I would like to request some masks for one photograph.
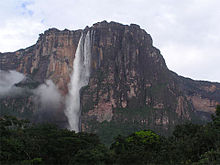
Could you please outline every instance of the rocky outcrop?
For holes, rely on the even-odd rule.
[[[210,119],[210,114],[212,114],[215,112],[217,103],[218,104],[220,104],[220,84],[218,83],[214,83],[202,81],[195,81],[188,78],[181,77],[174,74],[174,77],[177,81],[179,88],[182,90],[188,101],[189,102],[191,103],[195,113],[196,113],[198,117],[202,119],[204,118],[205,120]]]
[[[130,26],[112,22],[103,21],[83,30],[73,31],[66,30],[62,31],[55,29],[50,29],[41,34],[36,44],[28,48],[17,51],[13,53],[4,53],[0,54],[1,70],[5,70],[14,69],[25,74],[30,76],[34,80],[41,83],[47,79],[51,79],[55,83],[64,97],[68,92],[68,85],[73,66],[72,66],[77,45],[82,32],[92,31],[92,38],[91,77],[88,85],[81,90],[81,119],[82,131],[90,131],[98,133],[103,137],[107,136],[112,137],[120,133],[127,134],[135,130],[150,128],[165,134],[172,129],[174,125],[189,120],[196,121],[201,120],[208,120],[211,113],[213,113],[216,105],[220,103],[220,84],[208,82],[196,81],[179,76],[168,69],[163,58],[158,49],[153,46],[151,36],[137,25],[131,24]]]
[[[26,75],[30,76],[35,80],[41,83],[47,79],[51,79],[58,87],[64,96],[68,91],[67,85],[70,80],[69,75],[71,74],[73,66],[73,62],[75,53],[82,30],[75,31],[63,30],[65,31],[60,31],[54,28],[48,30],[41,34],[36,44],[28,48],[19,50],[15,52],[11,53],[4,53],[0,54],[1,70],[16,70]]]
[[[40,34],[39,38],[36,44],[28,48],[19,50],[15,52],[9,53],[0,53],[0,70],[16,70],[26,75],[29,79],[33,80],[33,83],[25,82],[26,87],[33,89],[33,84],[35,88],[40,84],[41,84],[50,79],[55,83],[58,88],[60,92],[64,97],[68,92],[68,84],[70,80],[70,75],[73,69],[73,62],[75,53],[82,30],[75,31],[63,30],[65,31],[60,31],[54,28],[48,30],[43,33],[45,34]],[[66,125],[67,120],[63,111],[65,107],[64,104],[60,110],[54,110],[54,112],[44,113],[39,116],[39,106],[35,104],[35,98],[31,95],[25,95],[20,98],[9,97],[5,98],[0,98],[1,115],[7,114],[15,115],[21,117],[29,118],[34,121],[44,121],[46,120],[54,122],[59,125],[63,126]],[[17,86],[24,86],[21,82]],[[29,100],[28,105],[26,100]]]

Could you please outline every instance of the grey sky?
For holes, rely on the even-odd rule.
[[[10,51],[14,51],[20,48],[24,48],[33,44],[37,41],[38,34],[51,27],[55,27],[62,30],[66,28],[72,30],[83,28],[92,24],[103,20],[119,22],[125,24],[135,23],[140,25],[144,29],[152,36],[154,44],[161,52],[164,57],[169,68],[181,75],[199,80],[220,81],[220,71],[219,67],[220,57],[220,0],[183,0],[179,1],[173,0],[0,0],[0,52]]]

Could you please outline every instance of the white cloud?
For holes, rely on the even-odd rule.
[[[110,0],[95,0],[91,1],[85,0],[30,0],[32,1],[24,0],[19,1],[14,0],[0,1],[1,8],[0,13],[0,17],[2,20],[0,24],[0,51],[13,51],[22,47],[29,46],[35,42],[39,33],[50,27],[56,27],[60,29],[74,29],[83,28],[88,25],[91,26],[93,23],[104,20],[111,21],[111,20],[127,24],[134,23],[138,24],[148,32],[152,36],[155,46],[161,50],[170,69],[178,73],[191,78],[216,81],[220,82],[220,73],[217,62],[220,61],[220,56],[218,56],[220,49],[220,20],[220,1],[216,0],[186,0],[182,1],[168,0]],[[2,9],[3,7],[8,9]]]
[[[218,67],[219,59],[219,55],[215,53],[219,50],[209,49],[204,49],[200,50],[199,48],[191,46],[180,45],[176,44],[174,45],[170,44],[163,47],[161,47],[161,52],[163,56],[165,54],[166,60],[167,58],[166,63],[170,69],[174,71],[183,76],[193,78],[197,80],[200,80],[202,76],[204,81],[205,80],[219,81],[219,72]]]
[[[19,82],[25,78],[25,76],[23,74],[16,71],[6,71],[0,70],[0,97],[14,96],[18,94],[22,93],[22,89],[19,89],[21,88],[15,86],[15,84]]]
[[[14,51],[21,48],[24,48],[33,44],[36,43],[38,36],[41,33],[45,30],[45,26],[42,24],[38,22],[34,21],[30,19],[24,19],[22,18],[18,20],[17,19],[13,19],[6,21],[5,26],[1,27],[0,28],[0,50],[1,52],[10,51]]]

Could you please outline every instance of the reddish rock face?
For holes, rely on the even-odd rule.
[[[119,132],[131,132],[136,129],[144,129],[151,128],[157,130],[169,130],[176,124],[189,120],[207,119],[207,116],[214,112],[216,105],[220,103],[220,84],[193,80],[184,78],[172,72],[168,69],[162,56],[157,48],[153,47],[151,36],[137,25],[133,25],[127,26],[113,22],[108,23],[104,21],[96,24],[83,30],[71,31],[68,30],[60,31],[56,29],[50,29],[41,34],[36,44],[28,48],[17,51],[13,53],[0,53],[1,70],[16,70],[30,76],[36,81],[41,83],[50,78],[56,85],[64,97],[68,92],[68,85],[73,68],[73,61],[80,36],[82,32],[86,33],[89,29],[93,32],[92,39],[91,76],[88,86],[81,89],[81,120],[82,130],[96,132],[102,134],[104,130],[110,128]]]
[[[97,125],[94,130],[101,129],[103,121],[114,122],[119,124],[129,122],[136,122],[142,125],[144,124],[152,128],[152,125],[159,125],[165,128],[175,124],[180,123],[186,120],[195,120],[195,118],[201,118],[215,111],[215,106],[220,102],[219,91],[220,83],[201,82],[183,78],[170,71],[167,67],[163,58],[159,50],[153,47],[150,35],[136,25],[126,26],[112,22],[110,23],[102,22],[96,24],[91,28],[94,32],[93,40],[92,65],[92,73],[88,87],[82,91],[81,99],[82,105],[82,122],[85,127],[81,128],[85,131],[91,130],[89,125],[95,121]],[[152,112],[151,117],[138,118],[138,114],[134,115],[132,111],[137,111],[142,108],[144,114]],[[197,99],[196,95],[203,97],[203,99]],[[118,109],[120,109],[122,114],[118,115]],[[199,112],[208,112],[202,114]],[[126,116],[127,113],[132,115]]]
[[[67,85],[70,80],[69,74],[71,74],[73,66],[73,62],[80,35],[81,35],[82,30],[75,31],[63,30],[65,31],[60,31],[56,29],[50,29],[41,34],[36,44],[28,48],[19,50],[13,53],[7,53],[1,54],[1,70],[16,70],[26,75],[30,75],[33,79],[41,83],[47,79],[51,79],[58,87],[64,96],[68,91]]]
[[[52,80],[59,90],[61,95],[64,97],[68,92],[68,84],[70,80],[70,75],[73,69],[73,62],[75,55],[76,50],[80,36],[81,36],[82,30],[75,31],[63,30],[65,31],[60,31],[56,29],[50,29],[41,34],[36,44],[28,48],[19,50],[15,52],[10,53],[6,53],[0,54],[1,70],[16,70],[24,74],[40,84],[44,82],[49,79]],[[20,112],[20,116],[27,117],[26,113],[31,119],[30,113],[39,114],[38,113],[38,109],[39,107],[35,105],[35,99],[31,96],[25,96],[17,101],[13,98],[6,98],[12,104],[5,104],[5,100],[1,99],[1,106],[10,111],[10,114],[14,114],[18,115],[16,111]],[[43,113],[43,118],[48,119],[51,121],[63,126],[66,125],[67,120],[64,114],[65,104],[64,106],[64,102],[61,107],[53,111],[53,112],[49,109],[47,113]],[[26,100],[30,100],[31,104],[26,104]],[[35,118],[34,120],[42,120],[38,118],[40,117]],[[22,109],[26,109],[25,113],[23,113]],[[26,105],[21,105],[24,103]],[[27,112],[29,110],[31,113]]]

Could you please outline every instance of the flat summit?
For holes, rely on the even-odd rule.
[[[63,98],[69,93],[68,85],[70,81],[70,76],[73,71],[73,64],[78,43],[82,33],[91,32],[91,71],[88,85],[80,90],[80,104],[81,109],[80,124],[80,130],[88,132],[96,132],[108,144],[116,134],[128,134],[137,130],[150,128],[163,134],[169,134],[175,125],[187,121],[198,122],[206,122],[210,120],[210,116],[214,113],[216,105],[220,103],[220,83],[215,83],[203,81],[196,81],[178,75],[167,68],[165,61],[159,50],[153,46],[151,36],[139,26],[134,24],[129,25],[124,25],[114,22],[109,22],[104,21],[93,24],[93,26],[74,31],[66,30],[61,31],[54,28],[48,30],[41,34],[36,44],[30,47],[13,52],[7,53],[0,53],[0,62],[1,70],[16,70],[29,77],[29,82],[42,84],[47,80],[51,80],[56,86]],[[1,110],[1,115],[8,113],[23,117],[27,117],[34,120],[38,119],[33,117],[38,112],[38,108],[33,103],[32,95],[27,95],[20,98],[0,98]],[[63,112],[65,105],[62,105],[60,108],[55,110],[51,109],[49,114],[45,115],[45,121],[50,114],[53,116],[51,120],[65,127],[67,120]]]

